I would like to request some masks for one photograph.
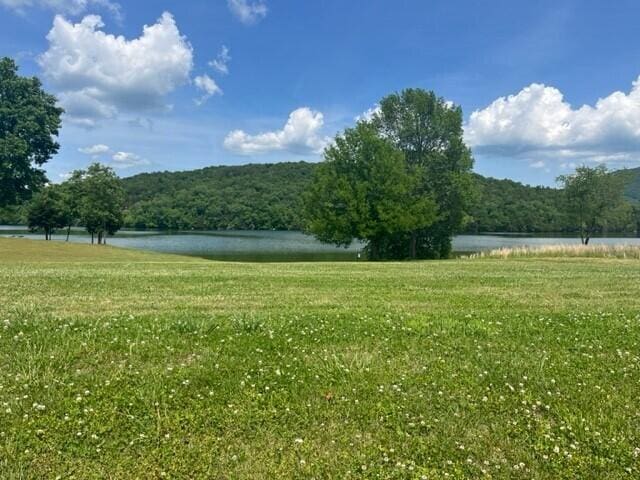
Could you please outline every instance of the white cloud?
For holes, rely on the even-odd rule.
[[[116,168],[129,168],[134,166],[149,165],[150,163],[148,160],[134,153],[123,151],[112,151],[108,145],[101,144],[94,145],[78,149],[78,151],[84,154],[91,155],[94,160],[99,160],[100,156],[104,155],[108,155],[111,157],[112,165]]]
[[[228,6],[231,11],[243,24],[248,25],[254,24],[263,19],[267,14],[268,10],[266,4],[261,0],[257,0],[253,1],[249,0],[227,0]]]
[[[534,162],[529,165],[531,168],[540,169],[545,167],[545,162],[541,160]]]
[[[0,5],[13,10],[24,15],[27,9],[35,7],[51,9],[56,12],[74,15],[80,14],[84,12],[90,7],[101,7],[111,12],[118,20],[121,16],[121,6],[117,3],[107,0],[0,0]]]
[[[78,149],[81,153],[89,155],[96,155],[105,154],[109,152],[110,152],[110,148],[106,145],[102,144],[97,144],[95,145]]]
[[[220,88],[212,78],[205,74],[200,76],[195,77],[194,82],[197,88],[203,91],[203,96],[199,99],[196,100],[196,104],[200,105],[207,101],[210,97],[217,94],[222,95],[222,91]]]
[[[229,72],[228,64],[232,58],[229,54],[229,49],[223,45],[220,52],[216,58],[216,59],[209,62],[209,65],[223,75],[227,75]]]
[[[90,88],[75,92],[73,91],[63,92],[57,95],[59,102],[65,109],[65,121],[84,127],[89,128],[95,127],[99,119],[107,119],[114,118],[118,112],[117,108],[113,105],[106,103],[95,97],[100,92],[96,89]]]
[[[104,26],[100,16],[88,15],[75,25],[61,16],[56,16],[51,30],[47,36],[50,48],[39,57],[39,62],[48,80],[60,91],[59,98],[70,120],[81,125],[93,126],[98,119],[112,118],[120,111],[141,111],[166,108],[164,97],[188,81],[193,65],[193,50],[185,37],[181,35],[171,14],[164,12],[155,25],[144,26],[142,36],[130,40],[101,31]]]
[[[629,94],[617,91],[604,98],[598,100],[594,106],[586,105],[576,109],[564,100],[563,94],[556,88],[534,83],[514,95],[499,98],[484,109],[473,112],[465,128],[465,137],[476,153],[525,158],[538,158],[542,156],[548,159],[627,163],[640,161],[640,78],[633,83]]]
[[[371,107],[361,114],[354,117],[354,121],[358,122],[361,121],[371,121],[375,115],[377,115],[381,110],[379,105],[375,103],[375,105]]]
[[[148,160],[141,157],[140,156],[130,152],[119,151],[114,153],[112,157],[114,164],[115,168],[129,168],[134,166],[147,165],[150,163]]]
[[[242,130],[234,130],[227,135],[224,141],[225,148],[236,153],[247,155],[265,153],[273,151],[288,151],[301,154],[320,153],[327,144],[328,139],[319,135],[324,123],[323,114],[306,107],[302,107],[291,112],[285,125],[281,130],[261,133],[254,135],[248,134]]]

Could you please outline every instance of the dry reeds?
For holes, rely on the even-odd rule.
[[[579,257],[604,258],[640,259],[640,245],[590,245],[561,244],[557,245],[507,247],[475,253],[463,258],[508,258],[531,257]]]

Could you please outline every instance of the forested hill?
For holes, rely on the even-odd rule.
[[[252,164],[240,166],[220,166],[182,172],[162,172],[142,174],[123,179],[128,199],[126,222],[127,227],[171,229],[272,229],[297,230],[301,228],[302,195],[312,177],[315,164],[298,161],[298,163]],[[499,180],[475,174],[478,187],[478,196],[470,213],[472,218],[467,228],[467,232],[563,232],[571,229],[561,207],[561,192],[555,188],[527,186],[511,180]],[[627,184],[626,197],[640,201],[640,168],[617,171],[616,175],[624,175]]]
[[[618,175],[622,177],[625,184],[626,185],[624,194],[627,199],[633,202],[640,202],[640,167],[632,169],[627,169],[619,170],[613,173],[614,175]]]
[[[146,173],[122,179],[127,194],[128,210],[125,219],[127,227],[171,229],[262,229],[297,230],[302,227],[300,217],[302,205],[302,194],[312,177],[315,164],[300,162],[296,163],[254,164],[238,166],[219,166],[190,171]]]

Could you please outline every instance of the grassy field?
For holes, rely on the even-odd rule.
[[[480,258],[433,262],[265,264],[225,263],[99,247],[0,238],[0,478],[398,478],[566,478],[640,478],[640,261],[633,259],[601,258]]]

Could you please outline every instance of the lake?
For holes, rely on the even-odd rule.
[[[214,231],[180,232],[136,231],[124,230],[106,240],[109,244],[121,247],[187,255],[219,260],[236,261],[350,261],[358,260],[358,252],[363,246],[355,243],[348,248],[338,248],[320,243],[312,237],[296,232],[274,231]],[[481,235],[459,235],[454,238],[453,247],[454,252],[461,253],[475,252],[503,247],[548,245],[549,244],[579,244],[580,240],[574,237],[516,235],[512,234],[483,234]],[[35,239],[43,239],[43,235],[31,233],[24,227],[8,226],[0,226],[0,237],[18,236]],[[625,244],[640,245],[640,238],[631,237],[607,238],[592,238],[592,244]],[[90,237],[80,229],[73,229],[69,241],[81,243],[90,243]],[[54,240],[65,240],[66,235],[61,232],[52,236]]]

